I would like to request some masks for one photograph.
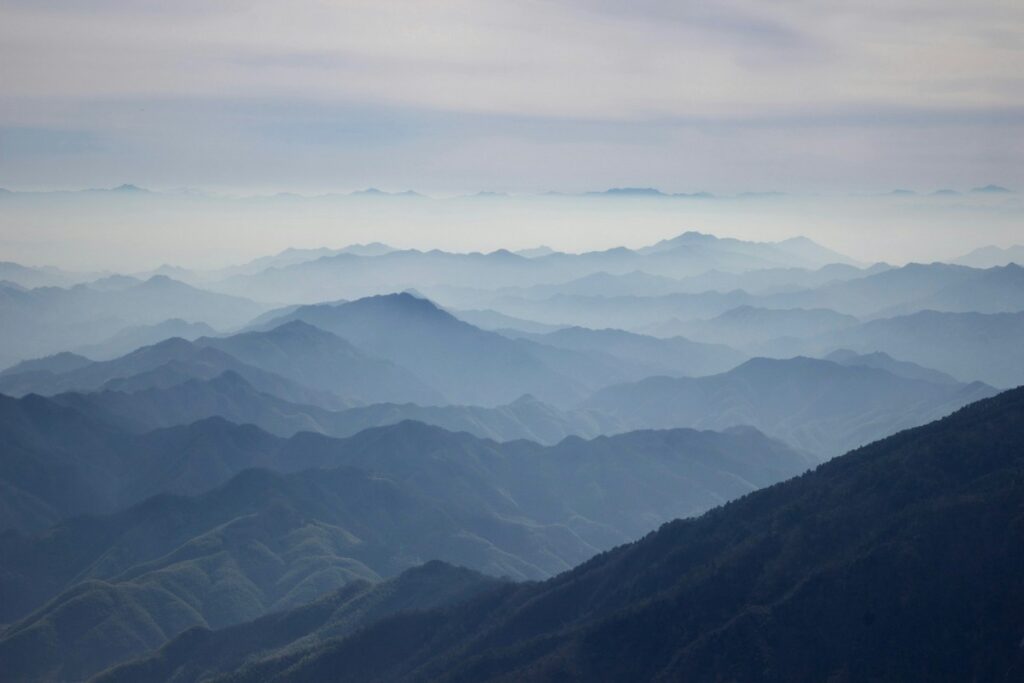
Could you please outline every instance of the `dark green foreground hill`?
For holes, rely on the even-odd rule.
[[[188,671],[189,649],[177,640],[163,649],[159,668],[146,660],[122,669],[108,680],[310,681],[567,681],[1024,681],[1024,388],[976,403],[934,423],[901,433],[852,452],[795,479],[758,491],[697,518],[672,522],[639,541],[602,554],[575,569],[542,583],[499,586],[457,605],[387,617],[349,636],[280,654],[251,649],[250,663],[223,677]],[[177,651],[178,666],[166,660]]]

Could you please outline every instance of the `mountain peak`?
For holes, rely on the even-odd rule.
[[[668,195],[658,189],[651,187],[618,187],[616,188],[610,188],[602,192],[596,193],[611,196],[629,196],[652,197],[664,197]]]
[[[360,307],[389,308],[410,312],[428,313],[446,317],[452,317],[439,308],[430,300],[413,294],[408,291],[370,296],[343,304],[343,306],[356,308]]]
[[[133,184],[125,183],[111,189],[112,192],[131,193],[148,193],[149,191]]]

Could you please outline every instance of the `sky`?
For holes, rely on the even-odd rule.
[[[412,189],[442,197],[480,191],[513,193],[578,192],[623,186],[726,195],[774,190],[808,198],[804,205],[735,204],[604,215],[585,207],[573,213],[493,205],[504,214],[444,210],[407,214],[303,208],[294,215],[228,203],[142,216],[104,204],[88,208],[0,204],[0,257],[91,266],[125,260],[203,262],[272,249],[291,240],[311,247],[386,237],[402,245],[486,249],[544,241],[577,251],[698,229],[764,240],[804,234],[872,261],[948,255],[980,244],[1024,241],[1020,194],[996,208],[986,199],[908,207],[886,202],[851,204],[844,198],[908,189],[924,194],[948,187],[962,192],[992,183],[1024,192],[1024,4],[1017,0],[723,0],[719,2],[574,0],[293,1],[0,0],[0,187],[16,190],[82,189],[131,184],[172,192],[190,188],[231,195],[344,192],[361,188]],[[174,239],[183,231],[197,231],[186,245]],[[111,253],[110,239],[126,247]]]
[[[698,2],[651,0],[460,1],[300,0],[281,2],[2,0],[0,28],[0,187],[32,189],[109,186],[125,182],[166,188],[195,187],[233,191],[322,191],[378,187],[434,192],[584,190],[623,185],[655,186],[672,191],[872,191],[1024,184],[1024,5],[1018,0],[803,0]]]

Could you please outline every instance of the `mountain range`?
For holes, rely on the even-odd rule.
[[[108,287],[79,284],[70,288],[46,287],[26,290],[0,285],[0,366],[7,366],[21,360],[103,343],[132,327],[154,325],[175,318],[192,323],[204,323],[215,329],[231,329],[245,324],[268,307],[247,299],[205,291],[163,276],[155,276],[145,281],[130,279],[124,286]]]
[[[213,379],[191,379],[169,387],[154,387],[133,392],[113,391],[57,394],[51,400],[124,430],[140,433],[159,428],[188,424],[211,417],[220,417],[239,424],[253,424],[270,433],[286,437],[305,431],[340,437],[351,436],[364,429],[412,420],[499,441],[528,440],[544,444],[554,444],[571,435],[590,437],[627,431],[617,420],[598,413],[562,410],[525,395],[509,404],[492,408],[458,405],[422,406],[411,403],[379,403],[340,410],[328,410],[317,406],[290,402],[271,394],[259,391],[236,372],[226,371]]]
[[[723,374],[693,378],[650,377],[639,382],[603,388],[581,405],[587,409],[609,415],[632,427],[657,428],[669,425],[714,429],[743,424],[752,426],[825,459],[909,427],[927,423],[972,402],[996,394],[996,389],[982,383],[936,383],[891,373],[881,368],[800,357],[782,360],[757,357]]]
[[[307,602],[356,580],[380,580],[434,558],[457,563],[494,575],[537,579],[562,571],[665,520],[692,514],[805,470],[811,459],[747,427],[721,433],[680,430],[630,433],[587,442],[574,437],[549,448],[521,440],[504,445],[411,422],[369,430],[343,441],[303,433],[286,440],[217,419],[128,439],[90,424],[86,418],[61,415],[61,423],[80,424],[76,434],[55,434],[54,414],[69,411],[29,396],[12,409],[22,425],[18,441],[48,441],[21,455],[22,467],[5,474],[5,488],[43,500],[31,468],[71,471],[126,503],[161,490],[170,491],[108,515],[71,517],[34,536],[8,530],[0,536],[0,620],[12,624],[0,634],[0,665],[12,680],[61,680],[87,677],[114,663],[141,654],[192,626],[220,627]],[[82,462],[61,447],[69,439],[86,444],[86,436],[97,442]],[[62,491],[50,504],[84,498]],[[85,501],[103,500],[91,490]]]
[[[376,241],[346,247],[305,245],[223,268],[195,269],[168,263],[155,269],[86,273],[0,262],[0,680],[25,682],[468,681],[1009,681],[1024,678],[1024,585],[1019,535],[1024,523],[1024,395],[1024,319],[1024,272],[1010,249],[984,248],[952,263],[862,264],[809,240],[750,241],[690,232],[651,244],[575,253],[544,247],[474,253],[398,248]],[[284,227],[302,204],[351,209],[345,220],[397,219],[399,206],[479,212],[506,201],[492,194],[444,200],[372,189],[311,199],[287,194],[244,201]],[[32,223],[34,211],[123,204],[139,215],[180,199],[128,185],[78,193],[4,194],[0,202]],[[588,196],[594,236],[645,201],[651,211],[714,209],[712,198],[625,186]],[[903,206],[1015,203],[992,188],[978,188],[978,196],[936,199],[900,192],[876,200]],[[186,202],[242,209],[241,200],[188,194]],[[531,200],[546,211],[565,211],[567,199],[548,195]],[[286,232],[247,239],[239,253]]]
[[[234,629],[188,632],[148,658],[121,667],[98,679],[110,682],[152,680],[295,683],[303,681],[693,680],[772,681],[813,680],[1018,680],[1024,672],[1022,649],[1024,580],[1016,570],[1024,556],[1012,533],[1024,522],[1024,390],[1018,389],[977,403],[935,423],[901,433],[835,459],[802,476],[752,494],[693,519],[670,522],[640,540],[600,555],[574,569],[542,583],[494,586],[428,610],[410,608],[332,638],[321,638],[323,616],[299,626],[300,611]],[[351,622],[353,610],[340,605],[326,621]],[[287,635],[274,639],[277,624],[288,625]]]

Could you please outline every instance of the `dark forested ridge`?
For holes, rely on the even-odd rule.
[[[1024,557],[1024,391],[1019,389],[973,404],[938,422],[900,433],[833,460],[800,477],[747,496],[695,519],[671,522],[637,542],[616,548],[544,583],[496,588],[458,605],[390,617],[339,639],[261,658],[260,647],[250,648],[254,660],[217,681],[571,680],[876,681],[1018,681],[1024,674],[1024,575],[1020,571]],[[191,651],[187,638],[108,680],[158,680],[177,649]],[[204,680],[202,664],[178,680]]]

